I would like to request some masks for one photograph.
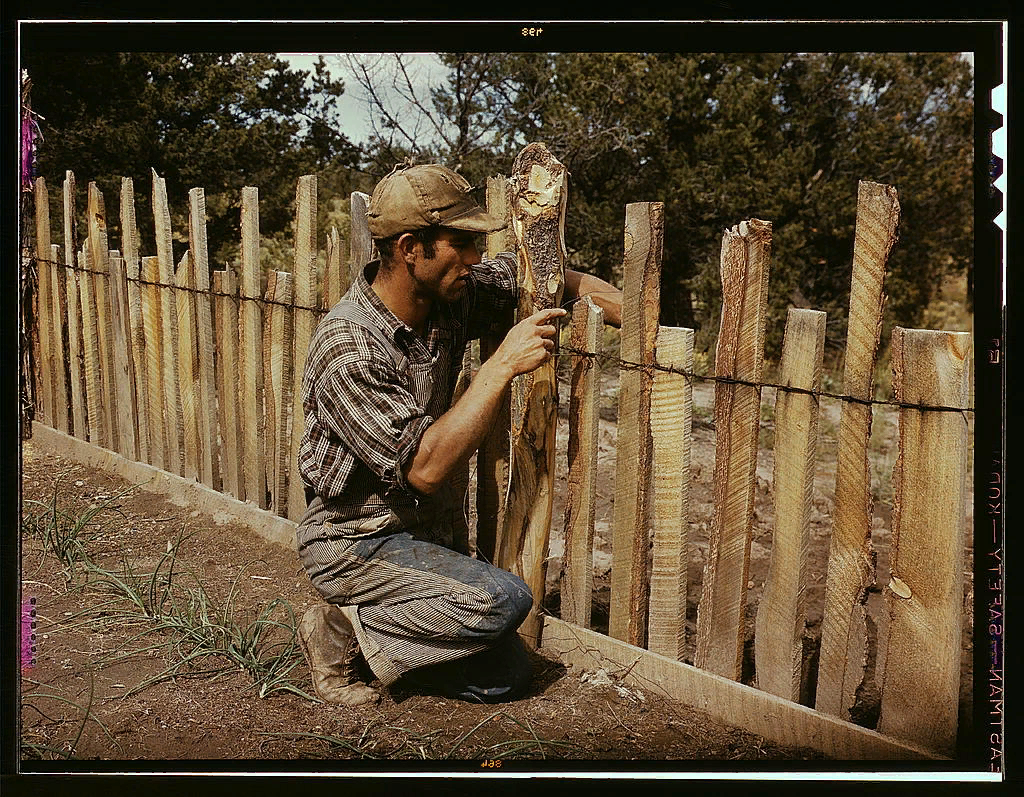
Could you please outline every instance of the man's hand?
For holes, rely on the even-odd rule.
[[[558,327],[553,323],[555,319],[566,315],[567,311],[561,308],[549,308],[537,312],[515,325],[508,333],[491,358],[508,371],[508,379],[532,371],[547,360],[554,349]]]

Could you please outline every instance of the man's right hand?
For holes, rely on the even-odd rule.
[[[546,361],[554,350],[558,328],[554,321],[558,318],[566,315],[567,311],[561,308],[548,308],[537,312],[515,325],[508,333],[491,358],[507,370],[510,378],[532,371]]]

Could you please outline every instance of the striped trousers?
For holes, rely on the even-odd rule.
[[[518,698],[530,681],[530,663],[516,630],[531,609],[533,597],[527,585],[519,577],[486,563],[399,530],[345,537],[351,530],[327,522],[299,528],[299,556],[314,586],[327,601],[347,608],[362,652],[374,674],[386,686],[402,680],[452,697],[481,702],[495,702]]]

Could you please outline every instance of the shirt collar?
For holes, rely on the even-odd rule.
[[[375,277],[380,264],[380,260],[375,260],[363,267],[358,273],[352,287],[354,297],[369,313],[372,319],[379,323],[381,329],[389,335],[392,340],[398,340],[396,333],[401,329],[405,335],[415,335],[414,331],[391,311],[372,288],[371,281]]]

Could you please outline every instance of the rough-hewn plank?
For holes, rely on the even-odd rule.
[[[95,301],[96,323],[96,338],[99,361],[101,393],[99,411],[104,415],[101,430],[102,438],[101,445],[116,450],[118,437],[117,428],[118,414],[114,411],[113,360],[111,343],[110,306],[108,285],[109,279],[109,252],[104,199],[95,182],[89,182],[88,187],[87,215],[89,258]]]
[[[117,451],[130,459],[139,460],[138,419],[140,414],[136,400],[133,366],[131,355],[131,334],[128,304],[127,280],[124,258],[112,255],[109,260],[110,275],[109,281],[111,345],[114,367],[113,380],[116,411],[121,418],[117,428]]]
[[[146,379],[145,412],[148,417],[147,425],[149,432],[149,451],[152,464],[159,468],[165,468],[166,437],[164,411],[164,394],[162,386],[163,362],[163,323],[161,315],[161,296],[162,290],[158,284],[160,280],[158,257],[142,257],[141,276],[144,283],[142,294],[142,311],[144,328]]]
[[[774,498],[774,524],[769,571],[757,612],[755,639],[755,659],[757,684],[760,689],[793,701],[800,701],[810,546],[810,522],[816,454],[819,406],[817,396],[779,389],[776,395],[773,480]],[[779,384],[808,391],[820,391],[826,315],[823,311],[790,308],[785,329],[779,376]]]
[[[646,645],[646,626],[649,596],[648,568],[651,526],[651,474],[653,452],[650,429],[650,415],[653,375],[649,370],[627,367],[620,370],[620,378],[613,527],[609,635],[640,647]],[[653,365],[660,310],[660,279],[664,222],[664,203],[630,203],[626,206],[620,355],[622,360],[644,366]]]
[[[740,679],[741,673],[758,436],[761,386],[717,381],[715,389],[716,452],[714,470],[714,504],[708,550],[697,617],[695,665],[729,678]],[[723,297],[720,330],[716,349],[715,376],[759,383],[763,368],[763,351],[772,224],[752,218],[725,232],[722,243],[721,262]]]
[[[951,756],[956,748],[963,598],[963,578],[967,500],[966,484],[969,431],[966,413],[899,408],[899,454],[893,473],[893,506],[890,557],[891,578],[883,594],[889,629],[879,645],[886,647],[884,672],[881,681],[881,709],[878,731]],[[970,337],[969,333],[903,329],[898,327],[893,330],[891,352],[894,397],[897,402],[965,408],[968,404]]]
[[[85,437],[94,445],[104,446],[106,435],[104,424],[104,415],[101,409],[102,393],[100,370],[99,346],[97,338],[97,318],[95,282],[91,273],[92,263],[89,245],[87,241],[79,255],[79,264],[81,271],[79,286],[81,297],[81,311],[83,334],[83,371],[87,412]]]
[[[569,430],[567,446],[568,469],[564,516],[564,547],[560,585],[560,617],[569,622],[589,628],[591,621],[593,578],[593,545],[596,501],[600,371],[594,358],[574,353],[570,359],[570,375]],[[573,307],[568,345],[579,352],[598,352],[603,328],[603,310],[585,295]]]
[[[50,261],[48,265],[51,270],[50,287],[51,310],[53,322],[52,356],[54,368],[54,410],[55,428],[65,433],[70,431],[68,388],[67,348],[65,341],[67,325],[66,287],[65,269],[61,264],[60,245],[50,244]]]
[[[847,400],[842,404],[838,441],[835,500],[822,626],[822,633],[815,709],[847,719],[863,677],[867,656],[865,605],[867,591],[874,581],[874,557],[871,548],[871,493],[867,449],[871,426],[871,405]],[[900,209],[894,187],[862,181],[859,186],[843,385],[843,394],[864,401],[871,400],[874,367],[881,328],[884,275],[889,254],[896,240]]]
[[[264,339],[264,363],[266,408],[267,480],[271,490],[271,507],[275,513],[284,516],[287,508],[287,459],[290,451],[289,422],[292,340],[292,315],[288,306],[292,301],[292,276],[289,272],[273,271],[269,274],[267,295],[268,309]]]
[[[56,427],[54,412],[54,355],[51,289],[51,268],[47,262],[51,253],[48,194],[43,177],[37,177],[34,184],[37,292],[36,304],[39,347],[37,369],[37,386],[33,392],[36,398],[36,412],[48,425]]]
[[[931,760],[939,757],[915,745],[888,738],[876,732],[838,719],[734,681],[551,617],[544,617],[543,650],[554,654],[567,666],[589,671],[604,668],[614,678],[642,691],[660,694],[701,710],[717,721],[745,729],[782,745],[815,749],[837,760]]]
[[[651,434],[652,438],[653,498],[652,510],[653,544],[647,648],[655,652],[679,660],[684,657],[687,590],[687,570],[689,559],[689,493],[692,413],[692,379],[677,372],[692,373],[694,334],[692,329],[661,326],[658,330],[655,353],[657,365],[674,371],[655,371],[651,402]]]
[[[231,270],[214,270],[213,275],[213,288],[215,296],[216,363],[219,421],[221,438],[222,490],[240,500],[245,495],[242,475],[240,406],[236,399],[238,392],[238,324],[237,283]]]
[[[351,192],[350,199],[350,221],[351,227],[349,244],[350,248],[349,273],[350,284],[354,281],[363,267],[374,258],[376,254],[368,224],[367,213],[370,196],[362,192]]]
[[[342,244],[338,229],[332,226],[326,242],[326,262],[324,271],[322,308],[327,309],[332,308],[348,290],[351,284],[351,271],[343,265],[342,254]]]
[[[541,623],[539,612],[544,596],[547,551],[551,524],[555,465],[555,433],[558,400],[554,356],[533,371],[515,378],[511,389],[512,425],[510,481],[502,531],[496,545],[495,564],[522,577],[533,593],[534,606],[519,632],[530,647],[538,644]],[[520,275],[519,319],[526,318],[538,310],[559,306],[564,286],[564,217],[567,198],[567,170],[542,144],[528,144],[513,163],[511,204],[513,225],[519,259]]]
[[[493,562],[498,532],[503,523],[505,502],[507,494],[511,414],[509,396],[505,396],[500,405],[493,424],[477,453],[477,507],[476,552],[478,557]],[[510,222],[509,181],[503,176],[487,178],[486,205],[488,213]],[[511,224],[504,229],[487,235],[487,255],[493,258],[500,252],[516,250]],[[481,363],[490,357],[501,343],[501,337],[485,334],[480,338],[480,359]]]
[[[299,177],[296,193],[296,211],[293,277],[293,293],[295,300],[293,322],[290,441],[287,468],[288,491],[287,512],[289,518],[296,521],[300,520],[306,509],[303,484],[298,471],[297,457],[305,427],[301,385],[304,368],[315,321],[312,308],[316,305],[316,282],[317,248],[316,241],[317,185],[315,174]]]
[[[73,172],[67,170],[63,187],[64,203],[64,261],[67,266],[66,282],[68,317],[68,350],[72,428],[74,434],[84,440],[87,435],[85,386],[84,379],[84,356],[82,340],[81,290],[79,284],[80,272],[76,270],[78,247],[75,180]]]
[[[263,461],[265,449],[265,423],[263,407],[264,376],[263,363],[263,325],[261,299],[261,270],[259,264],[259,222],[258,191],[257,187],[243,187],[241,201],[241,277],[239,370],[241,383],[239,413],[241,417],[245,491],[245,499],[263,508],[267,508],[267,491],[266,472]]]
[[[135,422],[139,461],[152,462],[148,413],[144,411],[148,389],[147,380],[145,333],[142,309],[142,288],[139,282],[141,271],[139,244],[139,234],[136,223],[133,183],[132,178],[121,178],[120,209],[122,251],[127,282],[127,305],[130,334],[130,350],[134,382],[133,387],[138,409]]]
[[[197,355],[194,265],[190,251],[186,251],[177,267],[175,275],[175,294],[179,342],[177,351],[179,360],[178,375],[178,394],[183,418],[182,435],[184,458],[183,477],[201,481],[201,458],[198,415],[199,411],[197,394],[199,381]]]
[[[159,268],[161,305],[163,378],[162,382],[166,440],[165,457],[165,469],[184,476],[183,433],[183,415],[178,389],[179,378],[177,308],[175,285],[175,267],[172,244],[172,234],[165,180],[152,170],[152,205],[154,217],[155,238]]]
[[[189,238],[196,292],[194,299],[196,331],[196,361],[197,390],[196,397],[198,442],[199,446],[200,481],[214,489],[221,489],[219,440],[216,399],[216,381],[215,377],[212,308],[213,297],[210,292],[210,268],[208,256],[204,189],[192,188],[189,192]]]

